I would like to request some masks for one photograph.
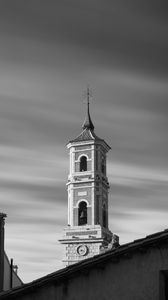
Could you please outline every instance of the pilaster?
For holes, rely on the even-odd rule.
[[[0,213],[0,292],[3,291],[4,279],[4,229],[6,214],[2,213]]]

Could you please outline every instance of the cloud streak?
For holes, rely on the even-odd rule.
[[[0,53],[0,210],[8,214],[6,225],[6,249],[9,257],[13,257],[18,264],[22,280],[29,281],[61,267],[62,247],[57,241],[61,236],[63,227],[67,224],[67,198],[66,183],[69,165],[66,143],[80,133],[85,113],[85,108],[82,93],[89,82],[93,90],[93,98],[91,102],[91,112],[96,134],[107,141],[113,147],[108,157],[108,173],[111,187],[109,197],[109,221],[111,230],[120,236],[121,243],[167,228],[168,162],[167,156],[168,150],[167,132],[168,128],[168,92],[167,83],[168,23],[166,13],[168,4],[156,1],[141,1],[123,0],[110,2],[94,1],[58,1],[48,0],[12,1],[5,0],[1,2],[0,21],[1,46]]]

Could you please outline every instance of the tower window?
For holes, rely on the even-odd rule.
[[[98,170],[98,151],[96,149],[96,170]]]
[[[88,224],[87,223],[87,203],[84,201],[83,201],[79,203],[78,216],[78,222],[79,226],[82,225]]]
[[[104,203],[103,205],[103,213],[102,211],[103,215],[102,213],[103,217],[102,215],[103,219],[103,227],[106,228],[107,224],[106,211],[106,207]]]
[[[106,172],[106,168],[105,161],[104,157],[102,157],[101,170],[104,175]]]
[[[102,161],[102,172],[104,175],[104,163]]]
[[[98,195],[96,195],[96,208],[97,206],[96,213],[96,224],[99,224],[99,200],[100,196]]]
[[[80,159],[80,172],[85,171],[87,171],[87,160],[86,156],[82,156]]]

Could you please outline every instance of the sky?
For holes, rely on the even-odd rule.
[[[168,228],[168,66],[168,22],[167,13],[168,5],[166,1],[126,0],[84,0],[28,0],[0,0],[0,171],[0,211],[7,214],[5,229],[5,248],[9,258],[14,258],[14,262],[19,268],[19,274],[24,282],[31,281],[63,267],[62,262],[62,246],[58,241],[62,236],[63,229],[67,224],[67,195],[66,186],[69,163],[68,151],[66,147],[67,142],[80,134],[85,115],[84,91],[89,83],[93,95],[90,106],[91,117],[95,127],[95,133],[106,141],[112,148],[108,155],[108,165],[107,169],[110,186],[109,199],[109,227],[113,233],[119,235],[122,244]]]

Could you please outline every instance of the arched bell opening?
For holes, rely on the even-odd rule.
[[[84,225],[88,224],[87,223],[87,203],[85,201],[81,201],[79,204],[78,211],[78,224],[79,226]]]
[[[87,157],[86,156],[82,156],[80,159],[80,172],[85,171],[87,171]]]

